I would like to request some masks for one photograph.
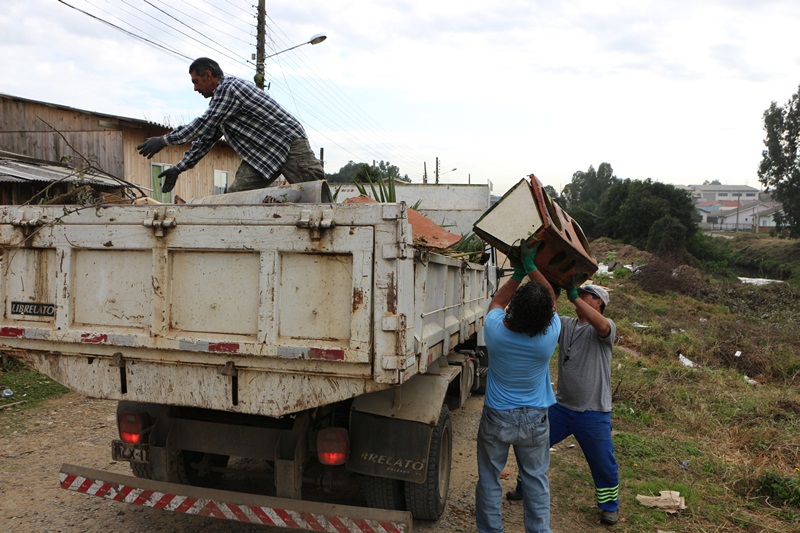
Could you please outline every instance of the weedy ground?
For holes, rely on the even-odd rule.
[[[634,274],[623,268],[600,280],[611,289],[612,301],[606,313],[619,326],[612,367],[614,443],[620,467],[623,521],[613,528],[618,531],[751,532],[800,530],[800,290],[795,286],[796,243],[748,235],[746,241],[730,239],[733,251],[756,242],[764,255],[779,249],[783,255],[774,259],[762,258],[761,264],[784,265],[769,273],[783,272],[789,283],[756,286],[741,284],[734,276],[710,277],[698,269],[659,260],[635,250],[605,242],[598,245],[604,252],[644,266]],[[581,453],[564,453],[563,447],[552,455],[551,482],[554,504],[568,506],[595,517],[593,482]],[[687,509],[673,515],[637,504],[636,495],[656,496],[663,490],[679,491],[685,498]],[[680,361],[680,354],[694,364],[691,368]]]

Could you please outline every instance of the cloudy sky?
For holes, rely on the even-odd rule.
[[[647,179],[682,185],[718,179],[723,183],[759,186],[756,173],[764,141],[762,115],[773,100],[784,105],[800,86],[800,3],[795,0],[605,0],[507,0],[500,2],[465,0],[306,0],[267,0],[267,53],[284,50],[322,32],[329,38],[318,46],[305,45],[265,61],[270,93],[305,124],[313,148],[324,150],[327,171],[334,172],[349,161],[388,160],[418,182],[426,168],[431,180],[439,157],[442,183],[492,182],[498,195],[531,173],[560,190],[575,172],[608,161],[619,178]],[[1,93],[88,110],[178,125],[202,113],[208,102],[192,90],[187,70],[191,59],[203,55],[217,59],[227,73],[249,79],[254,75],[255,0],[6,0],[0,13]]]

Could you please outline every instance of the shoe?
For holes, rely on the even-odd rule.
[[[602,524],[610,525],[614,525],[618,522],[619,518],[619,511],[607,511],[603,510],[601,514],[600,520]]]
[[[513,491],[508,491],[506,494],[506,499],[512,501],[519,501],[523,499],[523,495],[516,491],[517,490],[511,490]]]

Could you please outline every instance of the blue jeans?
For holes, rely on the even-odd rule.
[[[547,473],[549,466],[549,433],[548,410],[530,407],[507,410],[497,410],[484,406],[479,428],[477,446],[478,478],[476,489],[476,520],[479,533],[500,533],[504,531],[501,513],[503,494],[499,476],[507,461],[509,447],[513,446],[520,472],[525,496],[523,502],[525,533],[550,533],[550,494]]]

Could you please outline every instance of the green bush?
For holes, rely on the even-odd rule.
[[[800,473],[790,477],[783,476],[774,471],[767,471],[759,476],[756,481],[756,493],[761,496],[768,498],[771,505],[788,505],[800,507]]]

